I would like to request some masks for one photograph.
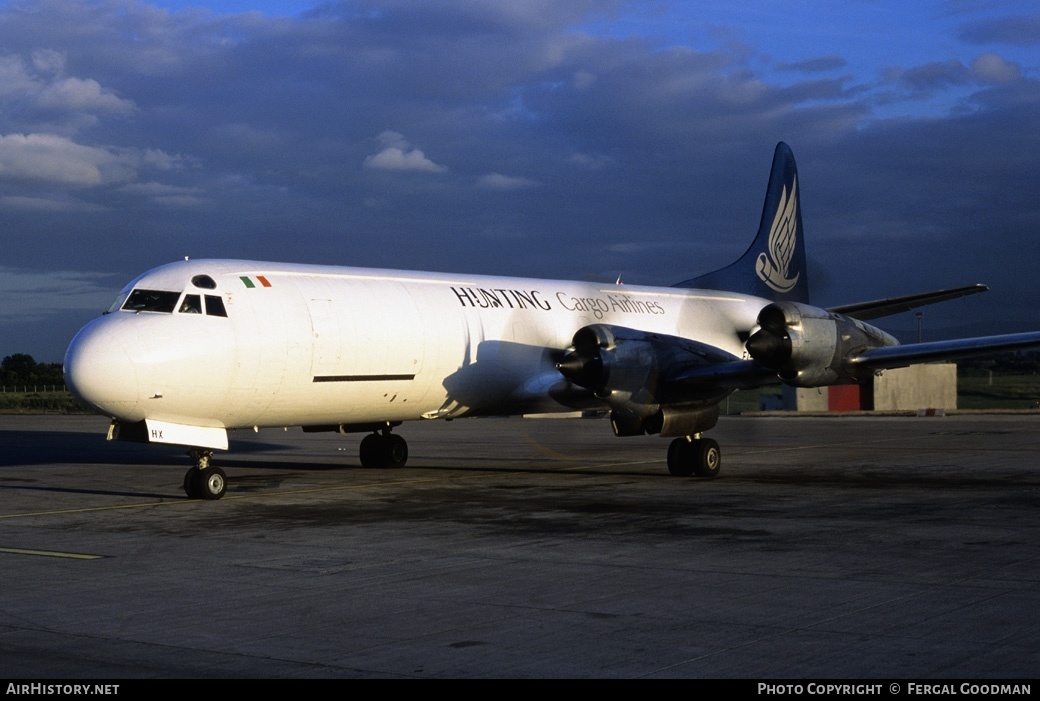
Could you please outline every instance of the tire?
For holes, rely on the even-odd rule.
[[[384,459],[387,451],[383,448],[384,438],[379,434],[373,433],[364,437],[359,448],[359,456],[362,467],[367,468],[378,468],[385,467]]]
[[[391,434],[385,437],[385,463],[387,467],[403,467],[407,461],[408,455],[408,449],[406,441],[400,436]]]
[[[668,450],[667,461],[669,473],[674,476],[682,476],[687,477],[692,475],[694,471],[694,457],[693,444],[687,438],[676,438],[670,444]]]
[[[197,487],[199,468],[197,467],[192,467],[186,472],[183,483],[183,488],[185,493],[189,499],[197,499],[201,497]]]
[[[392,434],[380,434],[374,433],[366,436],[360,444],[359,453],[361,463],[364,468],[377,468],[400,467],[404,466],[408,457],[408,449],[406,441],[400,436]]]
[[[706,438],[695,441],[692,445],[695,447],[693,460],[694,472],[701,478],[710,479],[716,477],[719,473],[721,465],[721,452],[718,444],[714,439]]]

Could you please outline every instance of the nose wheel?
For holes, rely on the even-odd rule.
[[[191,499],[217,500],[223,496],[226,490],[227,482],[227,477],[222,469],[211,465],[212,450],[194,449],[189,451],[189,455],[196,461],[196,465],[189,469],[185,475],[183,485],[186,495]]]

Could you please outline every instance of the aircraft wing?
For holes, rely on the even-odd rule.
[[[935,291],[833,307],[827,310],[861,320],[868,320],[887,316],[910,310],[914,308],[978,293],[988,291],[988,286],[981,284],[976,284],[955,288]]]
[[[853,376],[863,377],[875,370],[903,367],[914,364],[957,359],[1040,347],[1040,332],[1022,333],[882,347],[862,351],[848,358],[848,372]],[[673,396],[702,395],[710,391],[749,389],[782,382],[776,369],[772,369],[755,360],[736,360],[682,368],[675,372],[663,374],[660,384]]]
[[[903,367],[914,364],[957,359],[1040,347],[1040,332],[1021,333],[882,347],[865,350],[847,359],[852,373],[861,374],[866,371]],[[662,378],[663,382],[675,393],[706,387],[718,389],[747,389],[781,382],[777,372],[754,360],[737,360],[728,362],[686,368]]]
[[[1027,349],[1040,346],[1040,332],[1021,333],[911,344],[874,348],[863,351],[849,358],[847,362],[854,367],[866,369],[877,369],[901,367],[912,364],[954,359]]]

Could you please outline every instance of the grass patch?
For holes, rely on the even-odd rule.
[[[1020,409],[1033,409],[1040,400],[1040,375],[1033,374],[1023,375],[999,375],[995,374],[991,377],[987,375],[958,376],[958,406],[962,409],[993,409],[997,408]]]
[[[781,397],[781,390],[778,385],[764,390],[737,390],[720,404],[720,415],[737,415],[746,412],[757,411],[761,410],[761,396]]]
[[[93,412],[83,407],[68,391],[54,391],[52,392],[6,392],[0,393],[0,413],[9,414],[89,414]]]

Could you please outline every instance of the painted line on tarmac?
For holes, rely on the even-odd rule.
[[[0,547],[0,553],[22,555],[39,556],[56,558],[86,560],[103,559],[108,556],[90,554],[40,550]]]

